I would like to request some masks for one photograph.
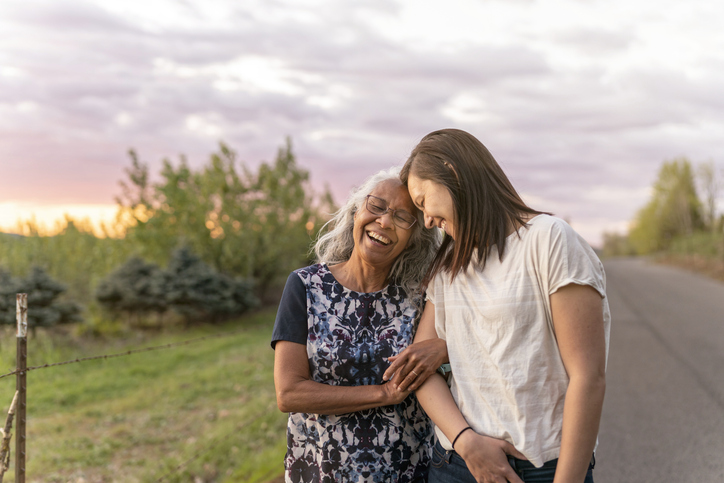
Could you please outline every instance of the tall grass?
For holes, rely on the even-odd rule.
[[[285,444],[285,416],[276,407],[273,380],[273,352],[269,346],[274,310],[268,310],[222,326],[201,327],[188,331],[150,337],[139,334],[124,341],[92,341],[59,336],[40,331],[28,341],[29,366],[84,356],[112,353],[246,328],[239,334],[168,349],[42,369],[28,372],[28,402],[27,469],[28,481],[47,482],[138,482],[155,481],[166,475],[169,482],[265,482],[281,473]],[[7,329],[0,340],[0,371],[14,367],[14,334]],[[15,389],[14,377],[0,379],[0,408],[5,414]],[[5,481],[11,481],[14,476],[12,468]]]
[[[4,268],[17,277],[25,277],[33,266],[41,266],[54,278],[66,285],[69,297],[85,305],[93,301],[93,292],[98,282],[114,269],[127,260],[137,249],[126,239],[100,238],[94,235],[90,226],[80,222],[66,220],[66,226],[55,236],[41,236],[35,222],[26,221],[22,228],[26,236],[19,236],[0,234],[0,268]]]
[[[678,237],[673,240],[668,251],[672,254],[687,255],[697,255],[706,258],[724,260],[724,233],[700,232],[696,232],[686,237]]]

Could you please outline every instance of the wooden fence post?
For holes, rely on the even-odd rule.
[[[28,308],[27,299],[27,294],[16,294],[17,337],[16,388],[18,395],[16,414],[17,419],[16,440],[15,465],[15,483],[25,483],[26,471],[25,465],[26,449],[26,398],[27,384],[26,379],[27,357],[27,312]]]

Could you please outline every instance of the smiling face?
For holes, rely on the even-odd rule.
[[[410,195],[415,206],[424,212],[425,227],[429,228],[436,227],[440,228],[449,236],[454,240],[455,238],[455,212],[452,198],[446,187],[439,183],[429,180],[424,180],[411,173],[408,178],[407,183]]]
[[[397,258],[409,244],[413,231],[418,228],[414,226],[408,229],[399,228],[394,222],[390,211],[382,215],[376,215],[368,211],[364,202],[355,213],[353,235],[355,243],[353,255],[357,254],[367,263],[379,269],[390,269]],[[378,184],[369,194],[386,201],[389,210],[404,210],[416,217],[417,211],[410,198],[408,191],[399,181],[391,179]]]

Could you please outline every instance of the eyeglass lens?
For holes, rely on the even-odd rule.
[[[370,212],[377,215],[382,215],[390,211],[392,212],[392,217],[395,224],[405,229],[409,228],[414,224],[416,220],[414,216],[404,210],[390,210],[385,200],[368,194],[367,199],[367,207]]]

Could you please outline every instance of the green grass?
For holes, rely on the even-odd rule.
[[[243,329],[242,333],[173,348],[37,370],[28,373],[27,481],[40,482],[152,482],[164,476],[167,482],[266,482],[283,472],[286,415],[277,410],[273,382],[273,352],[269,346],[274,310],[268,310],[220,327],[205,327],[171,334],[136,337],[123,343],[82,340],[39,333],[28,340],[29,366],[180,341],[217,333]],[[0,374],[14,369],[15,335],[7,330],[0,341]],[[14,377],[0,378],[0,416],[2,425],[15,388]],[[14,450],[10,469],[4,481],[13,481]]]

